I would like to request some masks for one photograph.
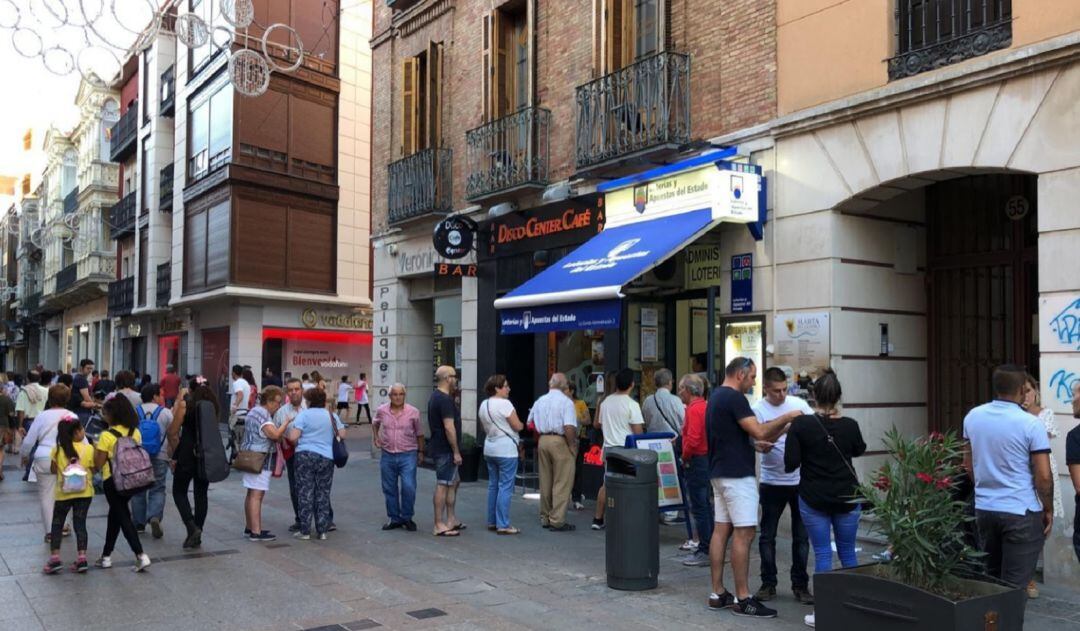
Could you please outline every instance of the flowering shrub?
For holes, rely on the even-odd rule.
[[[965,475],[962,464],[962,444],[954,433],[943,434],[935,432],[924,438],[912,439],[902,435],[895,428],[886,435],[884,443],[894,457],[876,472],[870,481],[859,486],[860,500],[870,506],[877,521],[872,528],[886,537],[892,549],[893,560],[889,568],[890,577],[903,583],[937,594],[954,594],[958,591],[955,582],[958,573],[972,568],[980,554],[964,541],[964,525],[974,519],[965,513],[965,503],[955,497],[956,481]]]

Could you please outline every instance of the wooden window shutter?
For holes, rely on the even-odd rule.
[[[402,84],[402,110],[401,114],[402,126],[402,150],[404,155],[411,155],[419,149],[419,105],[418,101],[419,83],[419,60],[413,56],[403,61]]]
[[[433,149],[441,147],[441,126],[442,80],[442,45],[434,42],[429,42],[427,57],[428,68],[427,69],[425,97],[426,101],[425,114],[427,118],[425,128],[426,136],[425,147]]]
[[[605,51],[605,59],[604,74],[612,73],[633,61],[634,40],[633,25],[633,0],[605,0],[604,19]]]
[[[484,122],[494,121],[493,110],[493,98],[492,81],[494,74],[492,59],[492,15],[483,15],[482,54],[482,66],[483,114]]]
[[[512,78],[513,74],[510,65],[509,45],[512,34],[512,28],[508,28],[506,17],[496,9],[492,14],[493,64],[494,70],[492,86],[494,95],[493,119],[497,119],[509,113]]]

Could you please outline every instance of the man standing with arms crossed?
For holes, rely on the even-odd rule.
[[[786,474],[784,462],[786,432],[776,439],[772,448],[762,453],[760,472],[759,498],[761,513],[759,546],[762,584],[755,597],[761,602],[775,599],[777,586],[776,537],[779,522],[786,507],[790,509],[792,540],[792,563],[790,573],[792,592],[801,604],[813,604],[807,569],[809,550],[808,534],[802,521],[798,500],[799,470]],[[766,423],[790,413],[814,414],[809,405],[801,398],[787,395],[788,384],[786,374],[775,365],[764,372],[764,398],[756,403],[752,408],[759,422]]]
[[[755,443],[761,448],[771,448],[771,442],[783,433],[800,413],[790,412],[768,423],[759,423],[746,398],[755,385],[757,368],[751,358],[737,357],[726,366],[724,382],[711,394],[707,407],[707,432],[709,448],[710,474],[715,506],[715,526],[709,547],[712,588],[708,604],[710,610],[731,609],[735,615],[759,618],[775,618],[778,612],[761,604],[749,591],[749,553],[757,528],[758,491],[755,473]],[[732,570],[735,582],[735,594],[728,592],[723,585],[723,572],[729,539],[732,540]]]
[[[989,574],[1017,587],[1026,587],[1034,574],[1040,552],[1053,524],[1053,482],[1050,467],[1050,445],[1044,424],[1022,408],[1026,378],[1025,369],[1014,365],[1003,365],[996,368],[992,377],[994,400],[971,410],[964,419],[963,434],[968,443],[964,455],[964,466],[973,477],[975,484],[975,507],[976,519]]]
[[[430,432],[430,453],[434,460],[436,473],[436,484],[433,501],[434,505],[434,535],[443,537],[458,536],[465,526],[458,521],[455,513],[456,495],[460,480],[457,468],[463,463],[458,443],[461,432],[461,415],[453,397],[457,380],[456,369],[450,366],[440,366],[436,371],[437,384],[429,399],[427,413]]]
[[[577,415],[572,401],[566,393],[569,386],[564,373],[554,373],[549,381],[549,391],[535,402],[530,412],[528,420],[533,422],[539,435],[538,456],[540,483],[540,520],[543,528],[556,532],[574,531],[576,526],[565,521],[574,477],[574,468],[577,449]]]

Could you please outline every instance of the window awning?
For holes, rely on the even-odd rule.
[[[619,324],[619,301],[623,296],[622,287],[664,261],[719,223],[709,208],[604,229],[568,255],[494,303],[499,310],[503,333],[526,333],[579,329],[618,328]]]

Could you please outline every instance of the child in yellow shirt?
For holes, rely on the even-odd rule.
[[[80,421],[74,419],[60,421],[57,430],[57,445],[51,453],[51,472],[58,476],[55,485],[51,545],[51,554],[43,570],[47,575],[60,572],[63,565],[59,556],[61,546],[63,525],[70,509],[73,515],[73,523],[77,541],[77,560],[71,567],[72,572],[83,573],[88,569],[86,554],[88,543],[86,524],[87,516],[94,492],[92,481],[94,458],[93,447],[85,442],[85,433]]]

